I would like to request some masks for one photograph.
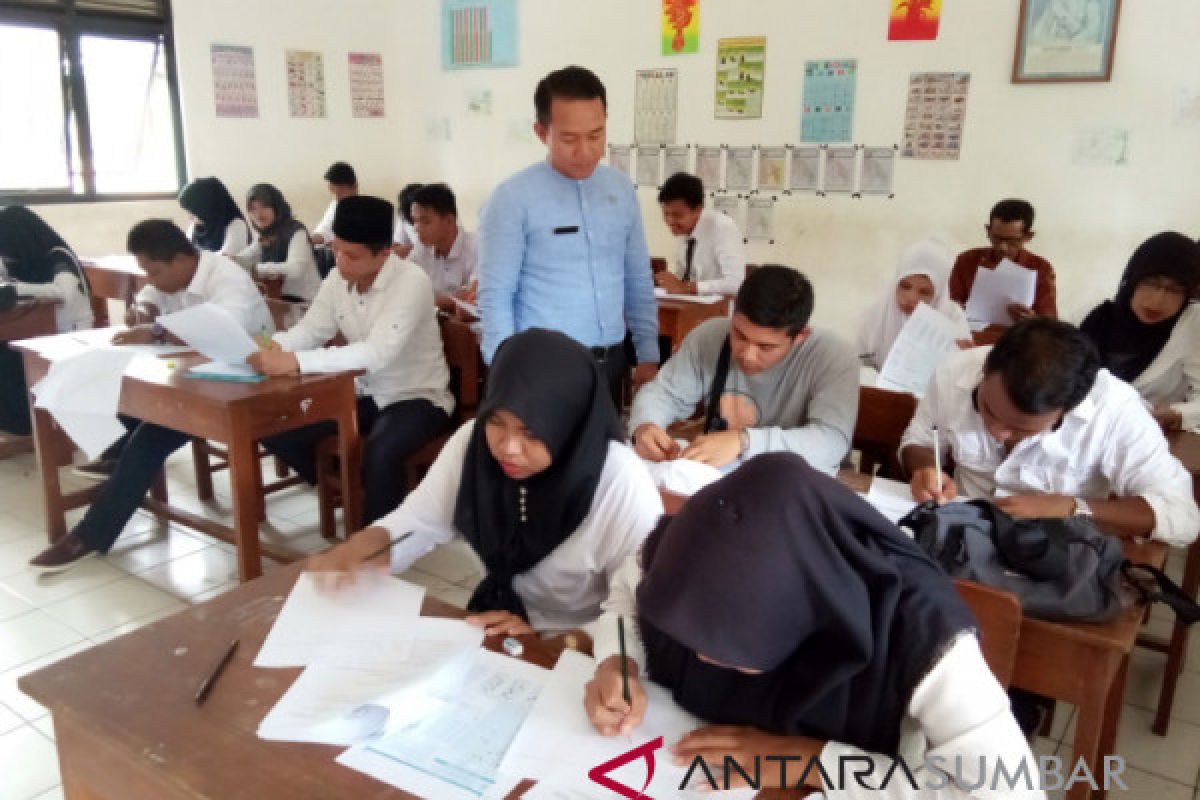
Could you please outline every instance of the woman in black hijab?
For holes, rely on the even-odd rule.
[[[692,732],[672,748],[678,763],[691,764],[698,754],[718,770],[727,753],[752,770],[754,756],[798,756],[787,785],[794,788],[809,758],[867,753],[912,757],[912,731],[925,735],[928,755],[964,756],[965,770],[978,770],[978,756],[1002,757],[1011,769],[1030,752],[1008,709],[1008,698],[987,667],[974,634],[974,619],[941,569],[899,529],[850,491],[789,452],[760,455],[692,497],[676,517],[664,519],[647,540],[640,558],[617,575],[605,614],[593,627],[598,668],[584,701],[589,715],[600,733],[631,732],[645,712],[645,694],[635,678],[630,706],[623,701],[613,615],[626,616],[631,675],[640,671],[669,690],[679,706],[714,725]],[[818,771],[808,775],[809,787],[824,790]],[[779,782],[778,770],[768,763],[763,778]]]
[[[608,591],[608,578],[638,547],[663,511],[660,496],[640,459],[622,441],[622,432],[604,381],[589,350],[561,333],[531,328],[508,339],[497,352],[477,419],[464,425],[450,438],[422,483],[394,511],[341,546],[312,560],[312,571],[353,574],[366,555],[411,530],[413,535],[391,549],[391,569],[400,573],[434,547],[461,535],[482,563],[485,573],[466,607],[489,633],[524,633],[533,630],[569,630],[594,620]],[[373,565],[387,565],[386,554]]]
[[[1181,233],[1163,232],[1148,239],[1134,252],[1123,274],[1115,298],[1095,307],[1080,327],[1094,341],[1106,369],[1135,387],[1153,407],[1153,414],[1165,430],[1191,429],[1200,424],[1200,311],[1191,300],[1200,286],[1200,245]]]
[[[223,183],[217,177],[206,177],[194,180],[182,189],[178,198],[181,207],[192,215],[196,220],[189,233],[189,238],[198,248],[232,257],[244,250],[250,243],[249,231],[244,218],[237,204]]]
[[[247,212],[258,236],[257,240],[239,254],[237,260],[245,267],[251,270],[256,278],[283,277],[282,294],[285,299],[295,302],[308,302],[313,299],[321,282],[314,251],[306,227],[294,217],[291,207],[279,189],[263,182],[252,187],[247,194]]]

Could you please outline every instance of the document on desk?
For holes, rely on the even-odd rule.
[[[670,293],[661,288],[655,288],[655,296],[659,299],[668,299],[701,304],[713,304],[722,300],[723,296],[719,294],[678,294]]]
[[[1036,294],[1037,273],[1018,265],[1005,257],[995,269],[978,268],[965,310],[971,329],[975,331],[981,330],[993,324],[1012,325],[1012,319],[1007,310],[1008,305],[1014,303],[1032,308]]]
[[[231,382],[254,383],[265,381],[267,376],[258,373],[247,364],[224,364],[216,362],[210,362],[194,366],[187,370],[187,376],[192,378]]]
[[[916,507],[917,503],[913,498],[911,488],[908,484],[893,480],[876,476],[872,479],[870,487],[864,498],[882,514],[894,523],[899,521]]]
[[[923,396],[936,368],[946,354],[956,351],[958,347],[956,339],[959,332],[952,320],[926,303],[919,303],[901,329],[884,363],[876,384],[879,388],[910,393],[919,397]]]
[[[336,761],[419,796],[450,800],[479,800],[494,793],[498,785],[508,784],[515,773],[500,770],[501,760],[524,723],[551,673],[533,664],[480,648],[470,659],[453,662],[428,683],[422,697],[411,697],[406,717],[396,729],[380,739],[347,750]]]
[[[244,363],[247,356],[257,351],[258,347],[252,338],[229,311],[211,302],[202,304],[158,317],[158,322],[175,336],[214,362],[231,365]]]
[[[35,399],[35,407],[48,411],[76,445],[91,459],[95,459],[127,432],[117,416],[124,371],[135,355],[118,348],[105,347],[86,350],[53,363],[47,373],[32,389]]]
[[[128,329],[122,327],[108,327],[75,331],[64,335],[85,347],[92,348],[119,346],[122,351],[139,355],[168,356],[191,352],[191,347],[184,345],[158,344],[131,344],[113,345],[112,339],[116,334]]]
[[[425,588],[379,572],[362,571],[352,585],[330,592],[319,591],[311,573],[302,571],[253,663],[260,667],[291,667],[318,664],[357,667],[386,665],[408,659],[412,650]]]

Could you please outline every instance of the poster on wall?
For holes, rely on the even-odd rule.
[[[851,146],[829,147],[826,151],[826,160],[822,190],[827,194],[854,193],[855,187],[858,148]]]
[[[910,41],[933,40],[937,38],[940,23],[942,0],[891,0],[891,9],[888,32],[888,39],[892,41]]]
[[[253,48],[246,46],[211,44],[211,57],[216,117],[250,118],[259,116]]]
[[[517,9],[515,0],[442,0],[442,68],[448,70],[472,68],[509,67],[517,65],[518,47]]]
[[[792,149],[788,190],[794,192],[815,192],[819,189],[820,165],[822,148],[814,146],[809,147],[798,147]]]
[[[774,222],[775,198],[767,196],[750,197],[747,203],[745,239],[753,241],[763,241],[774,242]]]
[[[963,127],[970,81],[970,73],[913,73],[910,78],[904,128],[903,157],[916,159],[949,160],[958,159],[961,151]]]
[[[661,147],[657,145],[641,145],[636,148],[636,186],[641,187],[657,187],[660,182],[660,161]]]
[[[690,54],[698,52],[699,38],[699,21],[700,15],[699,0],[662,0],[662,18],[661,22],[662,46],[661,51],[662,55]]]
[[[686,145],[679,146],[669,146],[664,149],[664,159],[663,172],[664,176],[671,176],[677,173],[685,173],[689,172],[690,164],[690,146]]]
[[[762,117],[763,96],[765,83],[765,58],[766,36],[719,39],[718,43],[715,94],[715,116],[719,119],[758,119]]]
[[[633,180],[632,167],[632,147],[627,145],[620,145],[610,144],[608,148],[608,156],[609,166],[629,176]]]
[[[721,189],[723,148],[716,146],[696,146],[696,161],[695,174],[702,182],[706,191],[711,193]]]
[[[289,112],[291,117],[310,118],[326,118],[326,95],[322,54],[314,51],[287,50],[286,57],[288,84]]]
[[[1074,82],[1082,81],[1107,81],[1111,79],[1120,5],[1120,0],[1022,0],[1021,5],[1012,79],[1014,83]]]
[[[788,151],[787,147],[763,147],[759,149],[757,190],[762,191],[780,191],[786,188],[786,174]]]
[[[635,86],[635,144],[671,145],[675,143],[676,135],[678,72],[674,69],[637,70]]]
[[[857,72],[857,61],[853,59],[843,60],[823,60],[806,62],[803,95],[801,130],[801,141],[807,143],[839,143],[852,141]]]
[[[1078,130],[1074,138],[1072,160],[1074,164],[1084,166],[1122,166],[1129,163],[1129,145],[1130,133],[1128,129],[1112,127],[1091,127]]]
[[[729,191],[748,191],[753,189],[755,148],[751,146],[729,148],[727,152],[725,181],[724,188]]]
[[[349,81],[352,112],[352,116],[358,118],[381,118],[385,116],[384,95],[384,79],[382,55],[374,53],[352,53],[348,53],[349,70]]]
[[[741,218],[741,198],[737,195],[716,195],[712,201],[712,206],[714,210],[724,214],[734,220],[740,230],[744,230]]]
[[[864,147],[863,152],[863,161],[859,192],[863,195],[880,195],[890,197],[894,195],[894,173],[897,148],[893,147]]]

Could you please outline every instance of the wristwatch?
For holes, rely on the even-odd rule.
[[[1093,515],[1092,511],[1085,499],[1077,497],[1074,500],[1074,507],[1072,516],[1081,517],[1092,517]]]
[[[154,321],[151,326],[151,334],[152,338],[155,343],[162,344],[165,340],[167,333],[166,329],[157,321]]]

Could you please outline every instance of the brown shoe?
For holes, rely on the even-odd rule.
[[[97,554],[80,537],[73,533],[69,533],[44,550],[28,562],[35,571],[46,573],[64,571]]]

